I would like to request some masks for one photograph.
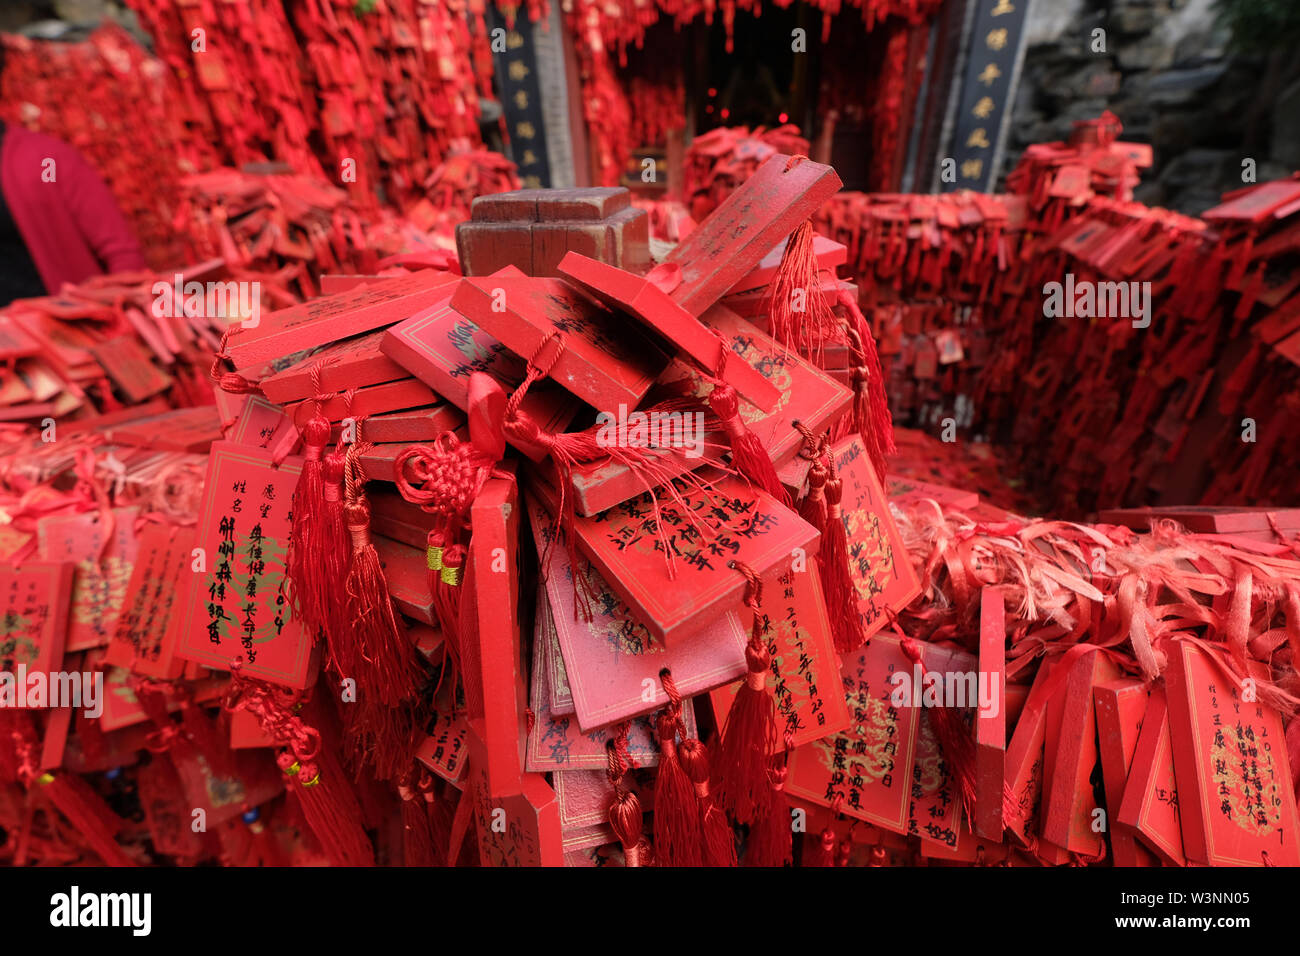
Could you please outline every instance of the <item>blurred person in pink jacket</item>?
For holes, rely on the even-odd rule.
[[[146,268],[141,248],[114,197],[92,166],[72,147],[52,137],[9,124],[0,124],[0,307],[18,298],[58,293],[64,283],[77,283],[95,275]]]

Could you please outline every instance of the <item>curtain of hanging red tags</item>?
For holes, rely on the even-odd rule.
[[[988,435],[1026,472],[1038,475],[1039,507],[1077,517],[1101,503],[1137,505],[1165,492],[1170,500],[1264,504],[1289,500],[1288,474],[1300,460],[1300,451],[1280,438],[1299,426],[1300,328],[1286,278],[1300,182],[1294,179],[1244,188],[1198,219],[1131,201],[1131,190],[1150,161],[1150,147],[1118,141],[1119,123],[1110,114],[1078,125],[1070,142],[1031,146],[1007,181],[1014,194],[876,195],[840,192],[814,217],[818,231],[848,246],[848,268],[859,284],[859,302],[888,365],[889,408],[904,423],[936,431],[946,419],[965,433]]]
[[[131,1],[169,71],[169,81],[186,108],[186,132],[194,143],[214,143],[217,154],[197,168],[271,160],[286,162],[295,172],[343,186],[358,207],[374,210],[381,202],[404,208],[422,198],[424,184],[440,158],[457,148],[479,146],[478,103],[470,54],[470,23],[456,4],[393,0],[368,7],[311,0],[258,0],[250,4]]]
[[[660,141],[657,137],[679,125],[677,120],[658,119],[660,105],[684,112],[683,90],[655,79],[628,77],[619,72],[628,65],[627,48],[641,48],[648,28],[663,18],[671,20],[677,28],[701,18],[709,24],[720,12],[730,52],[736,11],[762,16],[760,0],[727,0],[719,5],[692,0],[625,0],[612,4],[594,0],[577,0],[567,10],[569,28],[574,34],[581,78],[583,115],[594,143],[595,168],[592,177],[600,185],[615,185],[634,147]],[[897,151],[902,95],[909,40],[908,26],[924,22],[939,8],[939,0],[832,0],[819,0],[811,5],[822,12],[823,42],[829,34],[831,19],[845,7],[856,7],[862,20],[845,16],[844,29],[870,31],[887,21],[893,24],[887,62],[880,75],[888,91],[876,100],[873,111],[877,116],[876,150],[892,157]],[[782,153],[807,153],[809,148],[790,148],[788,143],[774,143]],[[697,218],[708,210],[692,210]]]
[[[168,85],[166,69],[117,24],[105,23],[83,43],[48,42],[4,34],[5,65],[0,80],[0,119],[50,135],[75,147],[105,179],[140,243],[149,264],[159,268],[181,261],[183,237],[170,222],[179,199],[179,181],[184,170],[209,166],[211,149],[189,139],[184,128],[185,107]],[[123,144],[140,144],[140,148],[123,148]]]

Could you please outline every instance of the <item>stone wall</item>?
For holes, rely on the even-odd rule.
[[[1222,192],[1242,186],[1242,159],[1255,159],[1257,181],[1277,178],[1300,168],[1300,58],[1292,51],[1247,55],[1232,50],[1228,31],[1216,22],[1213,0],[1035,0],[1028,25],[1027,50],[1009,135],[1004,173],[1014,166],[1022,149],[1030,143],[1066,139],[1073,120],[1093,118],[1109,107],[1124,123],[1123,139],[1153,144],[1154,160],[1135,196],[1142,201],[1196,215],[1217,202]],[[1104,30],[1104,50],[1094,50],[1096,29]]]

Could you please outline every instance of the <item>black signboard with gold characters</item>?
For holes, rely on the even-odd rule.
[[[506,126],[510,157],[518,167],[518,173],[523,188],[549,188],[552,184],[542,105],[542,97],[533,27],[526,16],[520,11],[511,27],[494,4],[488,4],[488,23],[495,74]]]
[[[940,189],[945,192],[960,189],[987,191],[996,186],[1005,125],[1012,109],[1019,53],[1031,0],[976,0],[977,4],[959,110],[954,123],[949,147],[938,161],[948,167],[940,170]]]

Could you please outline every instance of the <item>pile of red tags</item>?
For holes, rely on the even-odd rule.
[[[378,210],[360,211],[341,188],[273,166],[259,173],[222,168],[186,177],[177,221],[186,225],[187,261],[222,260],[235,270],[251,269],[281,273],[301,298],[314,296],[320,274],[368,274],[404,264],[453,268],[455,263],[453,224],[464,216],[455,213],[468,207],[464,197],[435,193],[436,200],[452,203],[447,207],[437,207],[428,199],[415,206],[413,218]],[[471,176],[469,189],[483,180]]]
[[[886,474],[895,443],[880,353],[900,356],[878,315],[921,289],[959,301],[957,329],[984,302],[1002,323],[1030,322],[1033,282],[1064,261],[1104,273],[1122,247],[1179,309],[1213,309],[1184,291],[1219,248],[1223,277],[1287,254],[1284,196],[1250,217],[1230,199],[1214,242],[1174,216],[1095,196],[1050,234],[1032,231],[1024,197],[839,198],[832,168],[776,152],[692,227],[675,216],[676,245],[650,260],[649,216],[618,189],[513,191],[478,199],[458,234],[465,275],[444,248],[379,257],[343,198],[308,179],[214,173],[191,184],[225,261],[171,285],[91,283],[76,298],[21,302],[3,330],[24,421],[34,422],[41,368],[83,387],[82,408],[50,408],[51,425],[0,431],[0,593],[5,631],[0,684],[0,859],[19,863],[441,865],[1300,864],[1293,781],[1300,611],[1300,516],[1247,509],[1119,511],[1092,525],[1022,518],[987,457],[934,454],[934,437],[900,432],[897,445],[932,462]],[[1091,356],[1092,322],[1073,352],[1073,371],[1116,376],[1134,326],[1107,335],[1113,352]],[[211,402],[181,389],[202,352],[217,352]],[[1216,313],[1185,312],[1204,335]],[[1188,345],[1154,321],[1169,350]]]
[[[83,43],[57,43],[5,36],[7,56],[2,85],[5,121],[50,134],[76,147],[104,178],[127,217],[151,267],[165,269],[221,257],[234,268],[276,271],[297,264],[312,282],[320,272],[376,272],[401,254],[407,261],[446,266],[454,246],[453,225],[467,217],[473,197],[519,187],[513,164],[500,155],[477,147],[477,128],[472,117],[457,124],[437,119],[438,146],[402,127],[408,146],[400,148],[370,128],[364,141],[378,143],[382,161],[355,143],[339,145],[335,159],[319,159],[305,143],[322,118],[265,93],[266,78],[243,75],[222,59],[236,46],[192,53],[201,71],[172,73],[117,26],[105,25]],[[274,17],[267,29],[238,31],[241,38],[279,49]],[[263,68],[282,78],[298,74],[262,56]],[[176,79],[196,80],[213,97],[208,103]],[[151,142],[156,149],[121,149],[123,142]],[[220,16],[239,19],[236,6],[220,5]],[[439,60],[441,74],[459,69],[446,56]],[[240,120],[249,109],[258,115],[255,123]],[[151,14],[162,17],[164,8],[152,4]],[[203,20],[205,31],[224,21]],[[433,7],[421,7],[421,16],[432,16]],[[439,50],[446,37],[429,40]],[[437,97],[430,110],[447,106]],[[310,284],[300,294],[315,294]]]
[[[634,271],[570,250],[551,276],[529,276],[512,266],[479,277],[430,268],[395,277],[323,275],[319,298],[230,322],[220,340],[217,405],[158,416],[124,412],[51,442],[10,434],[3,583],[23,704],[1,711],[6,848],[10,858],[112,862],[557,863],[612,857],[635,863],[780,863],[793,853],[780,783],[798,751],[849,725],[838,663],[909,602],[917,586],[880,483],[882,435],[860,433],[853,389],[722,304],[766,285],[777,290],[818,268],[807,216],[840,185],[830,168],[778,154],[654,269]],[[618,220],[626,192],[511,193],[490,199],[503,227],[525,232]],[[53,694],[41,675],[71,671],[118,686],[112,718]],[[194,807],[206,813],[208,831],[184,833]],[[24,817],[23,790],[48,797]],[[133,800],[149,806],[142,824],[131,820]]]
[[[211,357],[228,322],[264,306],[269,311],[297,299],[290,289],[292,274],[272,274],[225,268],[219,260],[175,274],[119,274],[65,287],[59,295],[14,301],[0,317],[0,421],[29,422],[45,432],[45,442],[57,448],[68,421],[107,425],[114,415],[156,414],[174,408],[212,405],[214,391],[208,379]]]
[[[1151,145],[1116,140],[1123,127],[1111,111],[1104,111],[1098,119],[1076,122],[1069,142],[1037,143],[1026,148],[1014,170],[1007,176],[1007,188],[1012,193],[1025,196],[1046,230],[1054,229],[1069,214],[1066,210],[1086,205],[1094,197],[1106,197],[1126,201],[1132,199],[1133,189],[1139,182],[1141,171],[1151,166],[1153,157]]]
[[[948,717],[926,711],[939,743],[937,765],[917,755],[917,781],[935,781],[940,806],[963,810],[971,828],[957,827],[955,811],[945,819],[957,834],[922,821],[921,855],[938,850],[940,857],[994,864],[1293,865],[1299,857],[1293,776],[1300,749],[1294,714],[1300,688],[1294,656],[1300,631],[1300,517],[1239,509],[1151,509],[1106,515],[1125,524],[1086,524],[1024,519],[980,502],[959,501],[954,489],[924,488],[901,501],[900,534],[922,580],[922,597],[897,618],[903,632],[950,651],[941,682],[949,691],[966,681],[967,695],[1001,687],[957,715],[958,744],[946,746]],[[1191,533],[1172,518],[1203,528]],[[1093,793],[1099,767],[1104,789]]]

